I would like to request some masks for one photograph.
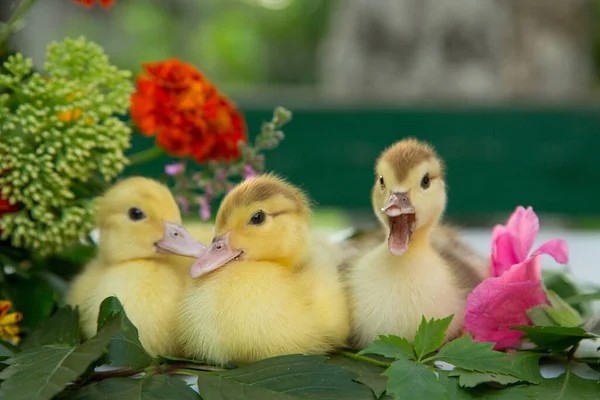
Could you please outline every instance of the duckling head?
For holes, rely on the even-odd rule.
[[[376,163],[375,176],[375,181],[372,191],[372,204],[375,213],[385,228],[389,231],[388,242],[389,251],[394,255],[399,256],[405,253],[409,246],[413,234],[424,233],[427,237],[431,229],[439,220],[446,206],[446,193],[444,179],[444,165],[431,146],[413,139],[406,139],[396,143],[384,151]]]
[[[100,232],[100,237],[98,249],[99,255],[110,263],[114,263],[136,259],[163,257],[168,254],[175,254],[193,257],[197,257],[206,249],[203,245],[192,238],[181,224],[181,215],[178,207],[169,189],[157,182],[143,177],[133,177],[122,180],[114,185],[99,199],[97,221]]]
[[[309,201],[303,192],[278,177],[271,175],[261,175],[252,179],[244,181],[233,189],[223,200],[216,217],[215,236],[211,245],[203,255],[190,269],[190,277],[195,278],[231,263],[242,261],[267,261],[290,267],[296,264],[304,255],[308,242],[308,220],[310,212]]]

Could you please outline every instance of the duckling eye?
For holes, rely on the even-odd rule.
[[[252,225],[258,225],[262,224],[265,220],[266,216],[264,212],[263,211],[259,211],[252,216],[249,222]]]
[[[430,177],[428,173],[424,175],[421,182],[421,187],[424,189],[428,189],[430,186]]]
[[[380,176],[379,178],[379,182],[382,189],[386,188],[385,187],[384,179],[383,176]]]
[[[145,215],[143,211],[138,208],[134,207],[133,207],[128,210],[128,214],[129,218],[133,221],[137,221],[141,220],[145,218]]]

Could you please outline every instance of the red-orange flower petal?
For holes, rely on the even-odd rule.
[[[171,59],[161,62],[144,64],[143,68],[146,74],[138,76],[136,83],[137,91],[131,97],[131,116],[141,133],[147,136],[156,135],[157,144],[165,149],[171,154],[181,156],[190,156],[199,162],[228,159],[239,157],[238,141],[247,141],[246,127],[242,116],[233,104],[224,96],[218,93],[217,89],[196,68],[177,59]]]

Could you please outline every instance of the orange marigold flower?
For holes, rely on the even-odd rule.
[[[0,337],[4,340],[8,340],[16,344],[20,341],[19,332],[20,334],[20,328],[16,325],[22,318],[22,314],[18,312],[8,313],[13,304],[10,301],[0,300]]]
[[[75,108],[64,111],[57,113],[57,117],[60,121],[67,122],[73,122],[78,120],[82,115],[82,111],[79,107],[75,107]]]
[[[166,61],[142,65],[146,74],[138,75],[136,82],[136,91],[131,98],[131,116],[141,133],[147,136],[156,135],[156,143],[167,150],[170,154],[178,156],[191,156],[198,162],[204,162],[208,160],[227,160],[239,157],[240,153],[238,142],[247,140],[246,126],[243,117],[229,99],[218,92],[215,86],[209,81],[194,67],[177,59],[170,59]]]
[[[103,7],[106,9],[110,8],[115,1],[116,0],[72,0],[76,3],[78,3],[82,4],[88,8],[91,8],[96,1]]]

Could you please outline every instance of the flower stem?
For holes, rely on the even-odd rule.
[[[372,358],[360,355],[347,351],[342,351],[338,352],[345,357],[365,362],[369,363],[386,368],[388,368],[392,365],[389,363],[383,362],[373,359]]]
[[[88,380],[94,381],[98,381],[109,378],[118,377],[130,377],[144,372],[144,370],[129,368],[125,368],[121,369],[109,371],[94,372]]]
[[[165,150],[163,148],[156,146],[147,149],[134,154],[129,157],[129,166],[132,166],[144,163],[155,159],[165,154]]]
[[[2,27],[0,30],[0,46],[2,46],[13,32],[15,30],[15,26],[20,22],[22,18],[27,12],[36,0],[22,0],[9,19]]]

